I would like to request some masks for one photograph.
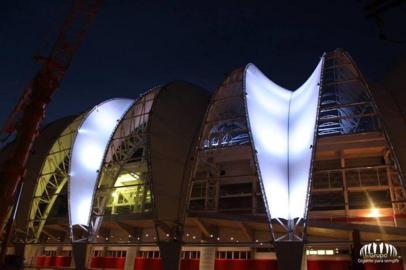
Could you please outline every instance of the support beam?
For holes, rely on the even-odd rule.
[[[157,229],[157,236],[160,230],[162,233],[171,235],[174,234],[174,226],[171,226],[167,224],[164,222],[155,222],[155,225]]]
[[[396,227],[382,226],[362,224],[346,223],[334,223],[323,221],[312,221],[310,220],[308,224],[309,227],[313,227],[333,229],[349,231],[357,230],[362,232],[381,233],[385,232],[385,234],[404,236],[406,235],[406,228]]]
[[[51,239],[56,241],[60,240],[56,237],[58,236],[56,236],[47,229],[48,230],[44,229],[42,231],[43,235],[44,234],[50,238]]]
[[[80,270],[86,270],[87,267],[86,266],[88,246],[86,243],[80,242],[73,242],[72,245],[72,253],[75,265],[75,269]]]
[[[111,233],[111,230],[108,228],[102,227],[99,229],[99,233],[98,234],[105,239],[110,237]]]
[[[249,227],[246,223],[242,222],[239,222],[238,224],[243,234],[249,241],[253,242],[255,240],[254,238],[254,234],[253,230],[249,228]]]
[[[361,238],[360,231],[358,230],[353,230],[352,237],[353,244],[352,245],[352,252],[351,256],[352,260],[352,269],[357,270],[364,270],[364,268],[363,264],[358,263],[358,259],[360,258],[359,254],[361,247]]]
[[[302,270],[302,263],[303,251],[304,245],[302,241],[275,241],[274,244],[275,249],[277,258],[278,270]]]
[[[58,230],[63,231],[67,233],[71,232],[70,231],[69,226],[62,224],[56,224],[53,226],[55,230]]]
[[[400,250],[400,254],[402,258],[402,261],[403,269],[406,269],[406,247],[401,247]]]
[[[134,227],[125,223],[120,222],[116,222],[116,223],[122,231],[123,231],[127,233],[133,237],[141,237],[142,235],[142,228],[138,227]]]
[[[167,241],[169,242],[160,241],[158,244],[163,264],[163,269],[166,270],[178,270],[180,269],[180,265],[181,245],[182,245],[181,241]]]
[[[210,231],[209,227],[202,222],[204,221],[202,221],[198,218],[192,218],[193,222],[194,222],[201,232],[206,238],[210,238],[210,234],[211,236],[212,234]]]

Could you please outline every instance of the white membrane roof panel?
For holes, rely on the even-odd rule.
[[[247,66],[245,74],[245,83],[246,101],[249,124],[255,150],[266,207],[272,218],[281,218],[285,219],[304,218],[306,207],[312,157],[312,149],[316,127],[317,110],[319,97],[319,85],[323,58],[309,79],[299,88],[293,92],[283,88],[272,82],[257,68],[251,64]]]
[[[298,89],[292,94],[289,113],[289,149],[288,153],[289,157],[289,214],[291,219],[299,217],[303,219],[307,208],[306,203],[307,203],[308,189],[310,182],[312,157],[315,135],[317,132],[316,121],[318,109],[319,97],[319,87],[322,62],[321,60],[317,67],[307,81]]]
[[[93,108],[85,117],[78,131],[74,141],[71,156],[69,172],[69,207],[70,225],[84,225],[88,227],[92,208],[92,201],[103,160],[111,137],[122,118],[126,112],[134,102],[134,100],[118,98],[109,100],[102,103]]]

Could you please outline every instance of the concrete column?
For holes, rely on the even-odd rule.
[[[56,251],[56,256],[62,256],[63,252],[63,245],[58,245]]]
[[[83,243],[75,242],[77,243],[72,243],[72,256],[74,261],[75,267],[75,269],[80,270],[85,270],[87,267],[87,259],[88,247],[87,243]]]
[[[406,270],[406,247],[402,247],[401,249],[400,247],[400,254],[402,258],[402,260],[403,270]]]
[[[302,241],[278,241],[274,242],[275,249],[277,258],[278,270],[301,270],[302,265],[303,251],[304,245]]]
[[[353,230],[352,235],[352,243],[353,241],[352,248],[352,255],[351,253],[352,260],[352,269],[357,270],[364,270],[364,265],[360,263],[358,263],[358,259],[360,258],[359,254],[361,247],[361,238],[360,231],[358,230]]]
[[[24,265],[35,265],[36,261],[36,258],[41,255],[44,248],[40,246],[34,245],[25,245],[24,252]]]
[[[346,174],[344,170],[346,168],[345,161],[344,157],[342,152],[340,152],[340,166],[342,170],[342,174],[343,192],[345,204],[345,216],[347,220],[348,218],[349,214],[349,203],[348,188],[346,176]]]
[[[180,268],[181,243],[180,241],[167,241],[169,242],[159,241],[158,244],[160,251],[161,256],[163,265],[163,270],[179,270]]]
[[[307,270],[307,260],[306,249],[303,250],[302,261],[302,265],[301,270]]]
[[[16,243],[15,246],[15,255],[19,257],[24,261],[25,254],[25,250],[26,246],[24,243]]]
[[[216,248],[214,247],[202,247],[200,251],[200,257],[199,266],[199,270],[214,270],[216,255]]]
[[[139,247],[137,246],[132,246],[127,249],[125,264],[125,266],[124,270],[132,270],[134,269],[134,265],[135,259],[139,250]]]

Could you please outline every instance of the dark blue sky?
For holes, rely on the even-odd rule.
[[[294,89],[300,85],[312,71],[322,53],[340,47],[348,50],[366,76],[372,80],[379,80],[394,61],[406,53],[406,46],[390,43],[380,40],[375,24],[366,18],[360,1],[235,1],[185,1],[165,1],[105,0],[91,31],[86,37],[83,44],[48,110],[46,122],[70,114],[82,111],[108,98],[115,97],[135,97],[153,86],[178,79],[189,81],[212,91],[217,87],[229,72],[250,62],[255,63],[271,79],[285,87]],[[4,122],[6,116],[14,106],[25,85],[30,81],[38,67],[32,59],[33,55],[43,52],[46,46],[53,43],[55,35],[67,11],[70,1],[62,0],[2,0],[0,12],[0,123]]]

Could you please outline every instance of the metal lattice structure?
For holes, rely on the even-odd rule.
[[[68,181],[68,172],[71,147],[78,128],[83,118],[83,114],[74,120],[62,133],[56,140],[42,166],[41,172],[38,178],[37,183],[32,200],[28,223],[26,235],[26,242],[38,242],[49,215],[55,202]]]
[[[392,219],[384,224],[391,226],[397,226],[397,218],[405,215],[405,192],[398,170],[396,159],[391,150],[390,142],[380,121],[376,107],[365,80],[348,53],[340,49],[326,54],[322,73],[320,101],[317,135],[317,144],[312,181],[312,192],[308,195],[311,201],[309,215],[310,222],[327,219],[332,221],[353,222],[370,219],[369,209],[373,206],[381,209],[381,215]],[[192,178],[192,187],[189,211],[195,216],[223,216],[228,213],[231,219],[252,214],[259,217],[266,216],[257,175],[252,171],[246,175],[230,176],[222,160],[227,158],[228,166],[235,166],[234,170],[241,169],[241,163],[236,162],[232,165],[231,160],[250,158],[251,144],[249,140],[241,144],[232,142],[229,135],[233,133],[219,127],[235,127],[244,135],[247,131],[242,103],[242,70],[236,70],[230,75],[213,95],[201,133],[194,172]],[[284,240],[291,234],[291,238],[300,241],[304,238],[304,223],[309,220],[296,220],[290,225],[282,221],[273,224],[274,239]],[[249,197],[252,198],[251,204],[241,209],[235,207]],[[221,202],[226,200],[227,196],[234,197],[237,202],[225,206]],[[245,224],[242,230],[246,236],[250,230],[250,226]],[[226,189],[233,186],[238,187],[235,191]],[[251,169],[255,161],[251,159]],[[246,180],[246,186],[240,185]],[[251,177],[253,181],[247,181]]]
[[[109,215],[132,214],[144,214],[152,210],[151,184],[147,158],[146,138],[146,133],[150,111],[158,89],[152,89],[140,98],[129,110],[121,121],[110,142],[102,168],[98,185],[97,190],[94,197],[93,210],[91,221],[91,239],[95,236],[101,225],[103,217]]]
[[[329,250],[331,256],[348,256],[352,239],[349,232],[360,230],[363,242],[379,237],[405,241],[406,197],[395,155],[366,82],[348,54],[340,49],[324,55],[325,62],[319,62],[321,81],[318,125],[314,133],[317,143],[305,148],[313,151],[311,183],[313,187],[306,193],[311,201],[304,218],[287,219],[270,216],[265,201],[257,157],[262,147],[255,147],[249,125],[246,84],[247,68],[233,71],[214,93],[208,106],[208,95],[195,86],[180,81],[152,89],[127,108],[117,121],[104,149],[101,170],[96,169],[97,179],[92,196],[92,210],[89,226],[82,226],[82,232],[69,225],[66,190],[72,143],[84,116],[66,122],[55,134],[62,132],[54,142],[49,144],[38,159],[42,165],[33,197],[25,240],[20,237],[21,232],[16,233],[15,243],[25,244],[47,256],[56,256],[72,250],[70,256],[81,253],[96,257],[121,253],[131,262],[137,256],[170,260],[193,250],[195,259],[206,256],[215,256],[219,259],[258,259],[255,253],[266,253],[274,259],[276,254],[279,267],[283,257],[300,257],[304,248],[312,256],[312,248],[318,247]],[[80,244],[84,247],[75,253],[74,246]]]
[[[202,211],[236,213],[263,214],[263,201],[260,194],[257,176],[252,156],[250,139],[248,133],[242,85],[242,70],[236,70],[229,76],[213,95],[201,132],[197,148],[196,161],[192,178],[192,188],[189,206],[190,211]],[[234,166],[239,166],[239,171],[235,170]]]
[[[379,130],[381,126],[378,120],[376,111],[371,97],[365,81],[352,61],[349,55],[339,50],[337,50],[327,54],[326,53],[323,71],[322,89],[320,105],[318,132],[318,136],[339,135],[374,131]]]
[[[396,225],[396,216],[406,214],[406,197],[396,158],[393,153],[391,143],[379,116],[376,105],[365,80],[355,64],[347,52],[339,49],[326,54],[323,76],[318,132],[319,156],[323,158],[316,158],[313,180],[312,205],[311,209],[317,213],[321,211],[336,211],[335,216],[349,220],[361,214],[363,210],[375,206],[387,209],[385,214],[393,216],[393,224]],[[326,153],[336,143],[336,155]]]

